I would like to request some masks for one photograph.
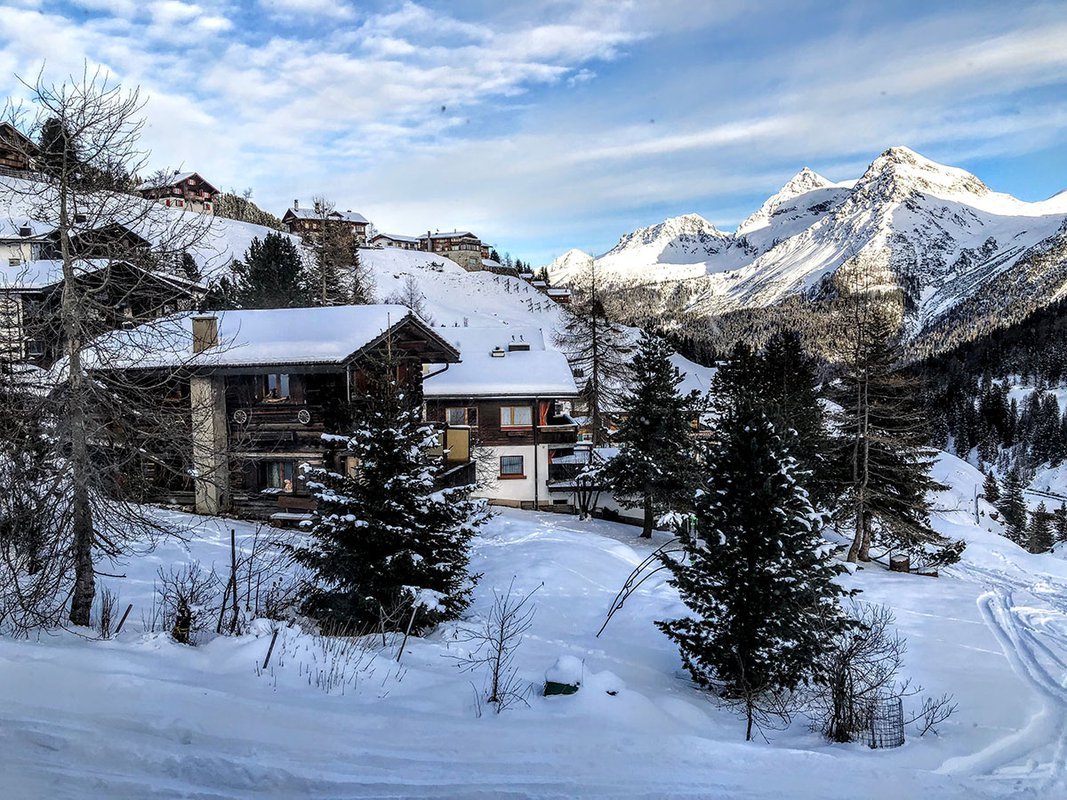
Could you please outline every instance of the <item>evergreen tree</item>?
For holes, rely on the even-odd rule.
[[[579,383],[581,398],[586,407],[594,447],[603,446],[607,440],[609,421],[612,414],[619,410],[629,375],[629,349],[625,343],[626,332],[622,327],[609,319],[599,292],[595,266],[591,261],[588,270],[577,289],[570,305],[562,313],[562,329],[557,333],[556,343],[567,356]]]
[[[1000,497],[1000,489],[992,471],[991,470],[986,473],[983,485],[983,495],[987,502],[996,505]]]
[[[1023,493],[1024,486],[1018,467],[1013,465],[1005,476],[999,502],[997,506],[1005,527],[1005,534],[1013,541],[1021,545],[1025,545],[1025,531],[1027,520],[1027,509]]]
[[[838,486],[830,471],[830,443],[825,413],[819,394],[815,360],[803,350],[799,335],[793,332],[775,334],[769,340],[762,354],[762,384],[765,409],[778,430],[792,430],[796,432],[798,444],[795,455],[802,478],[814,505],[821,506],[837,494]]]
[[[294,549],[294,558],[314,575],[303,593],[303,612],[332,627],[360,631],[377,626],[383,617],[402,630],[414,610],[413,630],[423,630],[443,620],[453,619],[467,606],[474,581],[468,573],[470,539],[487,517],[484,501],[469,499],[469,486],[439,490],[434,483],[441,466],[430,453],[440,443],[434,429],[422,422],[417,392],[405,392],[396,379],[397,370],[387,362],[371,379],[365,403],[353,412],[358,421],[344,448],[357,462],[355,470],[307,469],[307,484],[318,503],[308,533],[308,543]]]
[[[1038,554],[1047,552],[1052,549],[1053,541],[1051,522],[1051,517],[1044,503],[1041,503],[1032,515],[1027,531],[1027,548],[1031,553]]]
[[[1067,542],[1067,504],[1061,503],[1060,507],[1053,512],[1053,534],[1056,543]]]
[[[848,555],[849,562],[868,561],[872,544],[911,554],[912,561],[927,565],[955,562],[964,545],[944,538],[930,527],[928,492],[942,487],[929,476],[933,456],[926,443],[928,435],[918,382],[898,367],[901,357],[900,339],[883,313],[871,310],[858,319],[835,397],[842,410],[839,421],[838,462],[846,479],[846,491],[840,515],[852,522],[855,533]]]
[[[233,263],[233,298],[238,307],[247,309],[304,307],[311,304],[302,255],[298,247],[288,236],[277,233],[268,233],[262,241],[257,238],[253,239],[243,259]]]
[[[632,365],[633,391],[623,402],[623,419],[615,437],[620,452],[605,468],[605,479],[617,500],[627,508],[643,508],[644,523],[641,537],[651,538],[656,513],[690,508],[696,487],[697,466],[692,435],[692,423],[699,415],[702,405],[697,391],[682,396],[677,388],[685,376],[669,361],[673,351],[662,338],[644,332]]]
[[[820,679],[818,663],[831,638],[849,627],[836,600],[846,592],[833,580],[844,568],[833,563],[821,537],[819,521],[797,477],[797,468],[787,445],[763,412],[743,405],[726,411],[717,424],[706,473],[708,486],[697,498],[697,530],[680,534],[685,560],[661,557],[692,616],[656,624],[680,647],[683,662],[698,684],[714,689],[725,699],[742,705],[747,722],[746,739],[751,739],[753,726],[775,706],[775,700],[804,682]]]

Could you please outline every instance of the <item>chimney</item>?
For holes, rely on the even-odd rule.
[[[197,315],[192,318],[192,324],[193,354],[198,353],[218,345],[218,318],[213,315]]]
[[[294,199],[293,204],[293,210],[298,212],[299,208],[299,201],[298,199]]]

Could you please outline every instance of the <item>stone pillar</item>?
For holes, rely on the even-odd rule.
[[[218,514],[227,509],[229,502],[229,482],[227,428],[225,401],[225,378],[218,376],[193,376],[190,382],[190,390],[195,498],[195,509],[197,513],[208,515]]]

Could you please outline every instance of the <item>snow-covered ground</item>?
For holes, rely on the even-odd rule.
[[[102,579],[135,609],[117,641],[94,641],[68,633],[46,634],[27,642],[0,638],[0,795],[13,798],[670,797],[956,798],[1065,796],[1067,745],[1067,562],[1053,556],[1029,556],[998,534],[982,503],[976,525],[973,495],[979,472],[947,455],[937,464],[937,477],[952,487],[937,498],[937,527],[969,541],[963,562],[937,579],[893,574],[871,566],[850,578],[867,601],[890,604],[909,645],[905,671],[931,693],[954,692],[960,709],[933,737],[910,734],[905,747],[888,751],[825,743],[799,719],[786,731],[767,731],[767,741],[744,743],[742,723],[690,684],[674,647],[651,623],[683,612],[675,594],[656,576],[641,588],[596,639],[604,614],[628,574],[665,536],[647,544],[628,526],[549,514],[502,510],[477,539],[472,568],[483,575],[467,619],[409,644],[398,667],[393,646],[347,659],[331,659],[316,638],[283,629],[269,669],[260,669],[270,638],[267,622],[240,638],[218,638],[190,648],[143,630],[152,606],[155,569],[195,559],[222,567],[228,560],[230,522],[189,518],[192,536],[113,568],[127,577]],[[478,717],[475,696],[483,677],[458,670],[456,629],[486,617],[496,592],[513,582],[518,593],[537,589],[534,622],[516,657],[519,676],[534,687],[528,706]],[[544,698],[535,691],[560,655],[584,661],[584,685],[576,695]],[[330,666],[345,674],[330,693],[319,688]],[[239,543],[254,531],[237,524]]]

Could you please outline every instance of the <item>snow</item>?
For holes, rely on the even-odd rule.
[[[615,247],[597,258],[572,250],[547,266],[553,280],[579,280],[593,261],[601,281],[650,286],[680,283],[691,291],[690,312],[711,316],[736,309],[773,305],[794,294],[807,292],[853,257],[917,282],[921,304],[908,320],[911,333],[931,326],[1027,258],[1057,244],[1067,217],[1067,192],[1033,204],[993,190],[962,169],[937,164],[904,147],[894,147],[877,157],[858,180],[834,182],[804,168],[731,233],[725,233],[699,215],[689,214],[624,235]],[[1061,288],[1055,280],[1032,270],[1019,276],[1018,281],[1051,295]]]
[[[437,329],[438,333],[460,351],[461,363],[450,365],[444,372],[437,372],[444,365],[430,365],[430,373],[439,373],[425,379],[424,396],[431,397],[539,397],[565,398],[577,396],[577,390],[568,361],[561,352],[546,350],[542,330],[495,326]],[[510,346],[528,346],[529,351],[509,351]]]
[[[27,261],[15,266],[0,263],[0,290],[25,291],[43,289],[56,285],[63,280],[63,263],[60,259]],[[81,275],[88,275],[108,267],[109,261],[87,259],[76,262],[75,269]]]
[[[643,542],[631,526],[502,509],[476,539],[471,569],[482,574],[466,619],[408,643],[398,666],[395,646],[336,656],[338,645],[283,626],[268,670],[262,670],[272,626],[263,620],[240,638],[209,638],[197,647],[181,646],[143,628],[151,613],[156,567],[191,563],[228,565],[230,527],[243,550],[255,530],[247,523],[158,512],[189,525],[188,542],[168,541],[152,553],[104,568],[117,576],[99,579],[135,608],[119,638],[101,642],[61,631],[20,642],[0,637],[0,765],[6,796],[63,798],[440,797],[647,797],[994,798],[1063,796],[1067,692],[1063,688],[1067,642],[1067,563],[1054,556],[1029,555],[999,535],[987,512],[975,526],[972,491],[982,475],[958,459],[941,456],[934,475],[952,487],[937,497],[936,527],[968,540],[963,562],[936,579],[890,573],[873,564],[847,579],[862,590],[861,600],[890,604],[908,644],[905,671],[931,693],[954,692],[960,710],[934,734],[919,738],[911,728],[905,747],[887,751],[825,743],[799,719],[784,731],[767,731],[767,741],[743,742],[743,723],[690,684],[675,649],[652,623],[683,613],[677,597],[658,574],[641,586],[597,639],[605,613],[626,577],[666,536]],[[466,649],[456,631],[488,616],[495,592],[505,592],[513,580],[515,593],[536,590],[533,626],[515,654],[519,678],[530,686],[529,704],[496,714],[474,700],[485,676],[456,668]],[[558,661],[582,664],[583,688],[574,696],[541,697],[538,688]]]
[[[584,665],[581,659],[571,655],[564,655],[559,657],[553,665],[545,673],[545,681],[577,686],[583,682],[584,670]]]
[[[186,366],[243,366],[297,364],[340,364],[408,315],[408,308],[396,305],[367,305],[306,308],[218,311],[213,314],[218,321],[218,345],[193,354],[192,320],[198,315],[192,312],[175,315],[101,337],[87,351],[87,363],[126,368],[152,368]],[[135,361],[126,361],[127,354],[134,354]]]
[[[267,227],[211,215],[204,215],[178,208],[169,208],[157,202],[132,195],[126,201],[129,211],[126,219],[134,233],[158,247],[167,244],[174,246],[174,240],[196,239],[187,250],[196,263],[206,281],[227,274],[233,260],[242,258],[254,239],[264,239],[266,235],[279,232]],[[39,185],[27,180],[0,176],[0,217],[16,220],[28,218],[32,209],[33,195]],[[35,222],[35,235],[46,233],[45,226]],[[299,245],[300,238],[287,233],[279,233]],[[116,215],[116,222],[123,223],[122,215]]]
[[[403,295],[405,281],[410,278],[424,296],[428,320],[441,334],[441,328],[461,328],[467,326],[510,326],[545,330],[544,339],[549,348],[554,348],[553,333],[560,328],[560,310],[557,304],[517,277],[500,275],[485,271],[469,272],[443,254],[388,248],[362,248],[360,252],[361,263],[370,272],[377,301],[384,302]]]

